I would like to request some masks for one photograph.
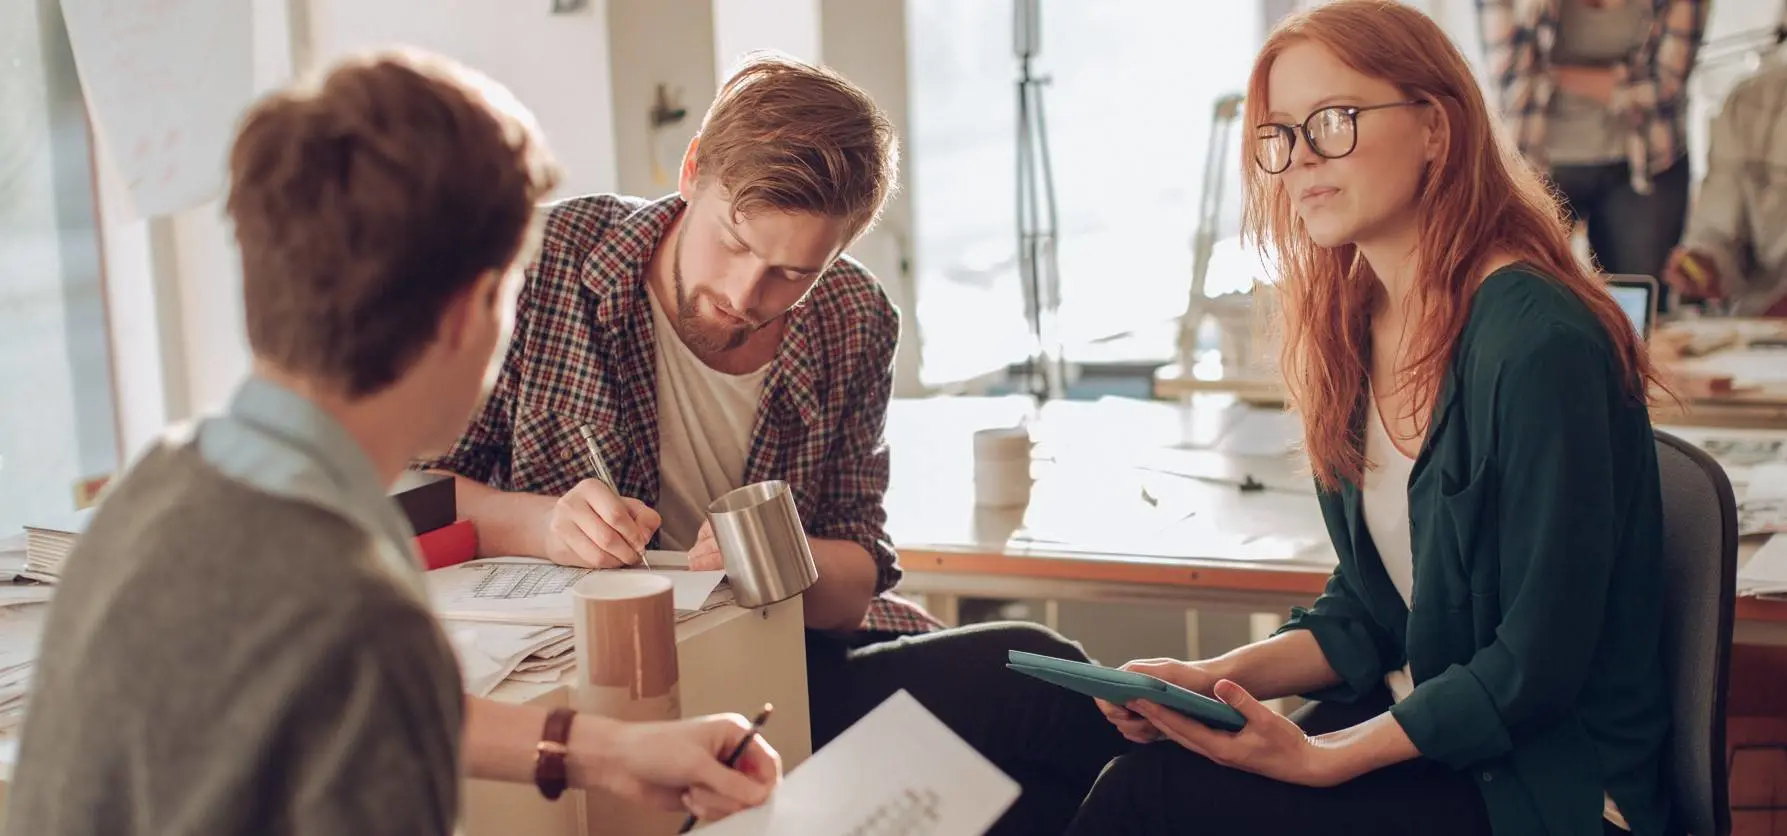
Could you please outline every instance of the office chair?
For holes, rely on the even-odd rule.
[[[1732,826],[1728,795],[1729,764],[1726,759],[1726,712],[1738,547],[1736,505],[1731,484],[1723,469],[1705,452],[1662,431],[1655,432],[1663,507],[1663,566],[1666,603],[1662,635],[1663,657],[1670,681],[1673,722],[1669,750],[1673,807],[1692,836],[1728,836]]]

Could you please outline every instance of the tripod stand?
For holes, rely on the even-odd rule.
[[[1022,388],[1041,401],[1066,397],[1066,370],[1058,334],[1059,284],[1056,253],[1058,217],[1041,90],[1049,79],[1034,75],[1032,63],[1040,51],[1040,0],[1014,0],[1014,52],[1018,60],[1017,99],[1017,173],[1016,181],[1018,264],[1032,349],[1022,366]]]

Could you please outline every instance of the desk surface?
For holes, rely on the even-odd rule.
[[[895,454],[888,497],[889,529],[909,573],[1108,584],[1150,590],[1156,595],[1226,593],[1312,598],[1321,591],[1336,561],[1310,482],[1287,455],[1264,454],[1281,447],[1285,427],[1261,426],[1288,416],[1248,408],[1225,396],[1202,395],[1181,403],[1117,400],[1049,403],[1037,411],[1028,398],[943,398],[895,401],[887,432]],[[972,435],[978,429],[1013,425],[1027,420],[1036,445],[1035,484],[1029,505],[1019,508],[978,508],[974,501]],[[1743,598],[1736,603],[1739,620],[1787,623],[1787,603]],[[1247,475],[1268,486],[1265,490],[1244,492],[1236,485]],[[1746,560],[1756,544],[1746,542],[1742,556]]]

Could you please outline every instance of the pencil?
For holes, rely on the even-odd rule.
[[[1705,292],[1708,288],[1707,277],[1694,257],[1690,255],[1681,260],[1680,265],[1683,271],[1693,284],[1697,292]]]
[[[735,768],[737,763],[750,743],[757,737],[773,711],[773,705],[766,703],[761,711],[753,721],[748,732],[736,745],[724,761],[726,768]],[[697,816],[690,814],[678,834],[687,834],[695,827],[698,821]]]
[[[611,490],[618,498],[620,494],[615,481],[600,454],[595,435],[588,425],[580,425],[578,429],[585,446],[585,452],[590,466],[595,472],[595,477]],[[652,568],[643,551],[638,549],[637,555],[642,565],[648,570]]]

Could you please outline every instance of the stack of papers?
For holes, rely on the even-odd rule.
[[[45,585],[0,584],[0,735],[9,735],[22,723],[40,639],[48,609],[47,603],[53,588]]]
[[[505,680],[540,683],[557,682],[574,663],[573,634],[571,628],[453,621],[446,621],[441,625],[450,639],[459,662],[467,693],[481,697],[487,696]]]
[[[1019,785],[979,754],[902,689],[788,774],[767,803],[695,831],[710,836],[803,836],[807,834],[873,834],[877,836],[978,836],[986,831],[1020,794]]]
[[[9,537],[0,537],[0,581],[11,581],[24,571],[26,563],[26,535],[22,532]]]
[[[1787,535],[1778,534],[1770,537],[1758,551],[1739,569],[1736,581],[1737,594],[1753,596],[1779,596],[1787,593]]]
[[[25,527],[25,564],[21,574],[30,579],[53,583],[59,579],[61,569],[92,516],[92,508],[59,519]]]
[[[426,573],[430,596],[437,613],[443,620],[452,620],[567,627],[573,626],[573,585],[594,570],[560,565],[538,558],[500,557],[472,561]],[[617,571],[648,571],[668,577],[673,583],[674,608],[679,622],[733,600],[729,587],[723,587],[724,571],[694,571],[674,566],[687,566],[686,553],[650,551],[646,558],[656,569],[637,568]]]

